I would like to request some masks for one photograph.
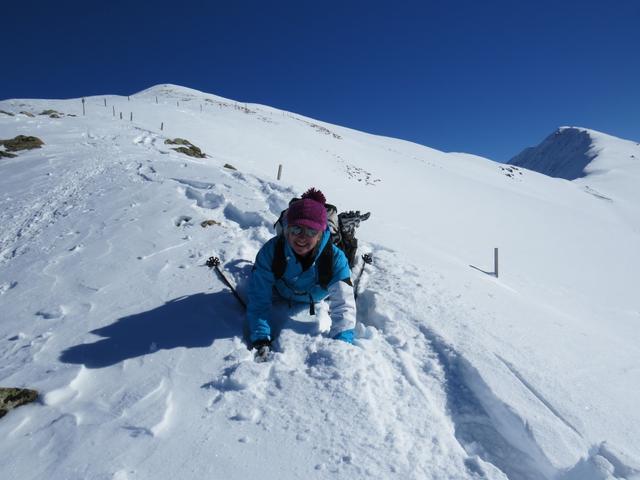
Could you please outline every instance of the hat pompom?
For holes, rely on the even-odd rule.
[[[324,195],[321,191],[314,188],[315,187],[310,187],[301,197],[303,199],[310,199],[318,202],[324,205],[326,203],[326,199]]]

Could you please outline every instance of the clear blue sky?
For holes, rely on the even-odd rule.
[[[0,98],[66,98],[97,94],[131,94],[158,83],[175,83],[241,101],[265,104],[368,132],[410,140],[446,151],[463,151],[506,161],[525,147],[538,143],[560,125],[579,125],[640,142],[640,0],[531,1],[506,0],[420,1],[245,1],[241,0],[164,2],[108,1],[34,1],[5,2],[0,13]]]

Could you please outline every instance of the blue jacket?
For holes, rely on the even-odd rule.
[[[284,242],[285,250],[286,268],[282,278],[276,280],[272,270],[272,266],[277,237],[272,238],[258,252],[250,280],[248,291],[247,317],[251,342],[264,338],[270,338],[270,329],[269,322],[274,289],[283,298],[291,302],[309,303],[318,302],[328,297],[331,291],[332,303],[335,297],[346,297],[345,289],[350,288],[350,294],[353,298],[353,287],[338,287],[337,283],[344,284],[341,280],[350,279],[350,269],[345,254],[333,244],[333,275],[326,290],[319,285],[317,262],[319,255],[330,240],[330,231],[326,229],[320,241],[313,264],[304,272],[288,242]],[[355,302],[345,298],[337,298],[334,300],[346,302],[348,311],[345,316],[344,307],[334,309],[341,318],[334,318],[334,312],[330,312],[334,325],[339,331],[335,333],[355,328]]]

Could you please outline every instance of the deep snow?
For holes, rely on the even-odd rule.
[[[467,154],[445,153],[404,141],[374,136],[259,105],[244,104],[178,86],[160,85],[130,97],[87,97],[84,117],[80,100],[13,100],[0,102],[0,128],[0,138],[36,134],[45,147],[0,160],[0,386],[36,387],[42,394],[40,403],[16,409],[0,421],[0,470],[3,478],[85,479],[232,478],[413,478],[572,479],[640,478],[640,372],[638,274],[640,267],[637,176],[640,146],[588,131],[597,159],[593,174],[570,182]],[[314,184],[339,208],[373,211],[359,231],[363,252],[373,252],[374,264],[365,270],[358,300],[358,341],[355,347],[323,337],[324,319],[310,318],[304,309],[276,312],[283,328],[273,360],[257,365],[242,342],[242,309],[204,264],[209,255],[219,256],[242,294],[257,249],[273,234],[272,224],[289,199]],[[209,155],[197,160],[174,151],[165,138],[185,137]],[[77,117],[25,116],[51,108]],[[493,275],[493,247],[500,247],[500,277]],[[283,165],[283,181],[274,180],[279,163]],[[202,229],[204,219],[221,223]]]

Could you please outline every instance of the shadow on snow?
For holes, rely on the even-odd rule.
[[[211,346],[215,340],[243,335],[244,313],[227,290],[210,294],[201,293],[174,299],[154,309],[120,318],[112,324],[89,332],[104,338],[96,342],[72,346],[61,353],[59,361],[72,364],[82,364],[88,368],[102,368],[163,349],[167,350],[180,347],[191,348],[201,348]]]

